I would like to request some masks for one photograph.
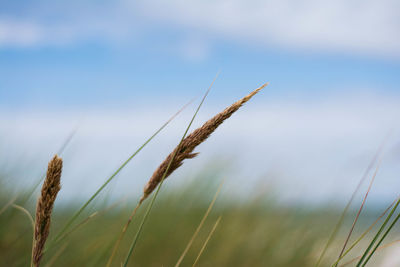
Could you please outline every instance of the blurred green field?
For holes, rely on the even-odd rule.
[[[329,208],[285,207],[276,203],[269,192],[257,194],[245,201],[238,201],[223,193],[219,196],[216,203],[199,234],[184,259],[181,266],[192,266],[201,248],[219,216],[221,220],[199,260],[196,266],[314,266],[342,211]],[[191,238],[208,207],[218,186],[218,182],[205,179],[185,187],[165,190],[159,196],[141,235],[129,266],[174,266]],[[45,253],[41,266],[105,266],[117,237],[135,205],[134,200],[125,199],[108,201],[105,194],[83,214],[75,225],[84,222],[68,234],[66,238]],[[32,240],[32,227],[27,215],[10,205],[0,216],[0,250],[1,266],[29,266]],[[50,241],[60,229],[79,207],[75,205],[56,202],[50,236]],[[113,266],[119,266],[125,256],[149,200],[140,209],[123,241]],[[330,266],[338,255],[351,221],[348,221],[324,259],[322,266]],[[363,216],[357,229],[364,230],[379,214],[370,212]],[[1,209],[14,197],[2,189],[0,197]],[[33,214],[36,195],[24,206]],[[358,254],[357,250],[344,260],[345,262]],[[15,203],[21,203],[25,196],[21,195]],[[99,211],[89,219],[85,219],[96,211]],[[361,232],[357,230],[354,236],[358,236]]]

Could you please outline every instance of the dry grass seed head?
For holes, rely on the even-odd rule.
[[[47,174],[41,190],[41,194],[37,202],[35,220],[34,243],[32,254],[33,266],[39,266],[41,258],[43,253],[43,249],[49,233],[51,219],[51,215],[54,203],[57,195],[61,188],[60,181],[62,169],[63,162],[61,158],[55,155],[51,161],[48,164]]]
[[[234,113],[245,103],[266,86],[269,84],[266,83],[230,106],[206,122],[199,128],[195,130],[184,139],[167,157],[155,171],[146,185],[144,189],[144,193],[140,201],[141,204],[154,190],[161,181],[165,173],[164,179],[170,175],[178,168],[182,165],[184,160],[196,157],[198,153],[193,153],[193,151],[196,147],[207,139],[218,127],[220,125]]]

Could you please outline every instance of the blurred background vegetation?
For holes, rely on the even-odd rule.
[[[208,235],[220,216],[221,220],[199,260],[198,266],[314,266],[333,229],[339,218],[341,211],[333,207],[308,207],[302,204],[286,206],[276,202],[272,188],[259,188],[245,200],[235,199],[224,188],[218,197],[217,201],[205,223],[183,261],[181,266],[191,266],[195,260]],[[221,181],[221,174],[216,170],[209,169],[197,174],[191,181],[180,187],[173,188],[168,186],[162,190],[141,236],[129,266],[174,266],[184,250],[207,209]],[[41,266],[104,266],[110,255],[113,246],[120,232],[136,203],[134,199],[121,196],[115,199],[110,197],[110,193],[119,194],[111,189],[97,199],[81,217],[65,238],[45,253]],[[27,193],[18,193],[1,183],[0,200],[0,250],[1,266],[29,266],[32,238],[32,227],[27,215],[20,210],[8,204],[15,199],[15,203],[25,207],[33,215],[38,191],[27,200]],[[79,207],[76,203],[60,203],[56,202],[51,229],[50,241],[60,229]],[[141,208],[122,243],[113,266],[119,266],[119,261],[123,261],[149,200]],[[352,216],[348,216],[344,226],[328,252],[321,266],[330,266],[337,257],[351,223]],[[369,209],[363,215],[354,235],[358,237],[381,213],[382,209]],[[342,263],[360,254],[362,249],[356,249]],[[370,265],[373,266],[381,261],[380,252]],[[359,248],[365,248],[364,242]]]

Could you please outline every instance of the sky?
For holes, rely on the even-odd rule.
[[[327,201],[333,196],[348,196],[381,143],[390,132],[381,184],[376,185],[376,199],[394,196],[399,161],[400,72],[400,2],[395,0],[347,0],[329,1],[306,0],[162,1],[17,1],[1,0],[0,5],[0,143],[9,153],[0,156],[4,162],[15,162],[22,156],[28,162],[33,158],[43,165],[71,130],[78,127],[75,141],[71,144],[69,178],[64,187],[73,189],[82,175],[95,168],[97,177],[109,172],[141,142],[183,105],[194,97],[198,99],[218,73],[218,77],[195,125],[197,125],[268,80],[270,85],[216,133],[212,140],[201,148],[204,158],[189,163],[200,168],[211,158],[234,158],[245,165],[244,176],[264,176],[286,193],[288,199],[311,201]],[[177,141],[195,106],[187,109],[138,161],[142,163],[135,182],[121,178],[120,188],[128,184],[140,188],[151,172]],[[102,178],[92,178],[93,182],[84,189],[90,192]],[[82,158],[77,161],[71,154],[80,154]],[[136,173],[133,167],[125,176]],[[248,178],[254,186],[257,178]]]

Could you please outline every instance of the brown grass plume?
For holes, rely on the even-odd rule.
[[[251,99],[256,94],[269,83],[266,83],[249,94],[240,100],[236,102],[206,122],[199,128],[195,130],[184,139],[167,157],[155,171],[146,185],[144,189],[144,193],[140,201],[141,204],[154,190],[163,178],[164,173],[166,178],[182,165],[184,160],[196,157],[198,153],[193,153],[193,151],[196,147],[207,139],[218,127],[220,125],[234,113],[245,103]]]
[[[51,215],[55,199],[57,195],[61,188],[60,183],[63,162],[61,158],[55,155],[51,161],[48,164],[47,174],[41,190],[41,194],[37,202],[36,212],[35,219],[35,224],[33,245],[32,254],[32,266],[38,267],[43,254],[43,249],[49,233],[51,219]]]

